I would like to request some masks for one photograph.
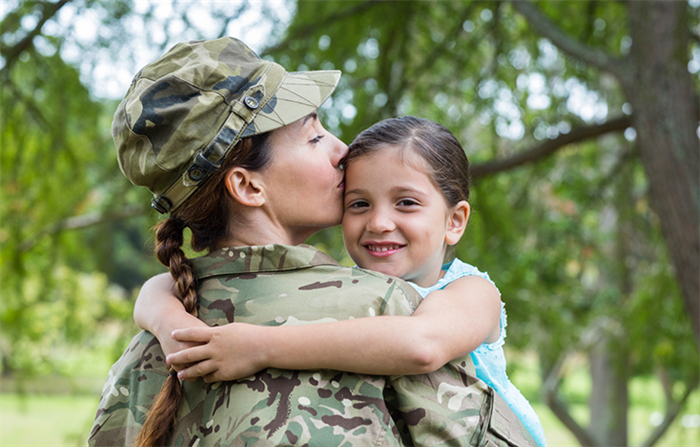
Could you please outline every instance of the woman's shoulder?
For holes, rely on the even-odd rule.
[[[200,280],[211,276],[252,273],[269,273],[298,270],[316,266],[327,266],[340,267],[339,263],[329,256],[313,246],[303,245],[294,246],[278,244],[232,247],[225,247],[214,250],[204,256],[192,260],[196,274]]]

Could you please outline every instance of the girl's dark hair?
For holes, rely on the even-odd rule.
[[[368,155],[384,148],[390,147],[398,149],[404,155],[406,150],[410,150],[427,162],[431,169],[429,176],[451,206],[469,198],[469,162],[462,146],[453,134],[445,127],[437,123],[424,119],[411,116],[387,119],[379,122],[359,134],[349,147],[348,161]]]
[[[203,186],[166,219],[155,226],[156,254],[159,261],[168,267],[176,285],[176,294],[190,314],[197,316],[197,284],[191,260],[187,258],[182,249],[185,228],[191,228],[191,246],[194,251],[211,250],[230,237],[230,222],[236,211],[235,201],[228,195],[225,183],[226,174],[234,167],[239,166],[252,171],[259,171],[267,165],[271,158],[269,140],[270,132],[241,140],[231,151],[220,167],[207,181]],[[174,426],[177,422],[183,392],[180,382],[172,369],[155,399],[142,429],[134,442],[134,446],[162,446],[166,444]]]

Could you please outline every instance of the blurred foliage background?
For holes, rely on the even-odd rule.
[[[178,41],[231,35],[243,39],[262,55],[292,70],[342,69],[341,85],[320,112],[328,129],[349,143],[356,134],[383,117],[412,114],[444,123],[461,140],[472,164],[473,192],[471,225],[457,249],[457,256],[489,272],[501,291],[509,316],[508,338],[509,374],[539,411],[551,443],[610,446],[669,444],[697,445],[700,440],[699,356],[700,324],[700,146],[699,142],[700,0],[659,2],[341,1],[258,1],[4,0],[0,14],[0,187],[0,351],[2,355],[2,417],[7,418],[38,392],[86,393],[89,397],[77,431],[51,443],[84,444],[107,370],[137,330],[130,317],[134,298],[145,279],[164,270],[153,256],[151,228],[158,219],[145,189],[133,187],[119,171],[110,134],[111,117],[133,74]],[[320,232],[309,241],[349,265],[338,228]],[[41,444],[11,433],[7,421],[0,432],[0,445]],[[63,403],[40,401],[57,418]]]

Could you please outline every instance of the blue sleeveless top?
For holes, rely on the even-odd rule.
[[[510,381],[506,373],[506,361],[503,350],[507,321],[504,303],[501,301],[500,334],[498,340],[492,343],[483,343],[470,354],[475,367],[477,377],[493,388],[509,406],[523,423],[540,447],[546,447],[544,431],[537,415],[528,401]],[[424,298],[431,292],[443,289],[452,282],[462,277],[475,275],[486,279],[493,284],[487,273],[480,271],[474,267],[456,259],[442,267],[446,272],[436,285],[426,288],[421,287],[409,282]]]

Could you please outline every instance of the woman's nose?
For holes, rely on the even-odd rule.
[[[332,160],[333,166],[339,167],[340,162],[344,160],[348,156],[349,149],[347,145],[339,139],[333,135],[334,142]]]

